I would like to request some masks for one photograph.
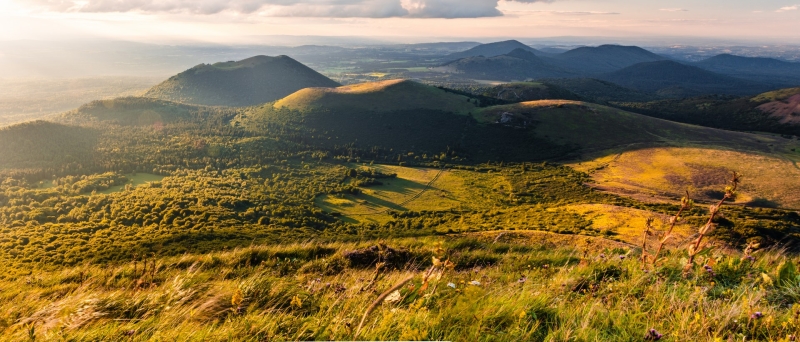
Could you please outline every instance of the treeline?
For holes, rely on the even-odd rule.
[[[768,132],[786,135],[800,136],[800,126],[780,123],[779,119],[773,117],[755,108],[765,102],[754,102],[748,97],[738,97],[722,95],[711,95],[682,99],[674,99],[646,102],[623,102],[611,103],[616,107],[626,110],[668,120],[710,127],[741,131],[755,131]]]

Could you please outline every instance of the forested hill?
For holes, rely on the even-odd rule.
[[[538,55],[545,55],[544,53],[515,40],[507,40],[509,41],[504,41],[486,44],[483,44],[461,52],[451,54],[445,57],[445,60],[452,61],[464,58],[482,56],[487,58],[507,54],[514,50],[519,49]]]
[[[286,56],[271,57],[267,56],[256,56],[244,60],[209,64],[201,64],[172,77],[147,91],[144,96],[183,103],[216,106],[248,106],[277,100],[303,88],[312,87],[335,87],[339,84],[291,58]]]

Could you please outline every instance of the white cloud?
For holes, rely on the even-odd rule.
[[[663,8],[658,10],[668,12],[684,12],[688,11],[687,9],[679,8]]]
[[[779,9],[775,12],[781,12],[794,11],[800,9],[800,5],[794,5],[790,6],[786,6]]]

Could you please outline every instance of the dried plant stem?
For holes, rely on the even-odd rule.
[[[699,232],[699,236],[695,241],[693,247],[690,251],[689,258],[684,270],[687,271],[693,266],[695,257],[699,251],[703,239],[711,230],[713,222],[725,201],[732,198],[734,195],[739,183],[739,177],[734,171],[730,186],[727,188],[723,197],[716,205],[711,207],[708,221]]]
[[[410,281],[416,276],[414,275],[410,275],[392,287],[381,294],[364,313],[354,336],[354,339],[357,339],[359,335],[364,323],[369,315],[371,313],[375,310],[388,295],[397,290]]]
[[[668,239],[671,238],[671,234],[677,222],[680,218],[684,211],[691,207],[691,199],[690,200],[688,190],[686,196],[682,200],[681,207],[676,215],[671,219],[670,226],[660,243],[653,257],[653,267],[657,266],[658,258],[663,247]]]
[[[651,235],[650,231],[652,226],[653,218],[651,217],[646,220],[645,229],[643,234],[642,249],[641,261],[644,267],[645,263],[646,265],[647,259],[647,254],[648,256],[646,244],[648,235]]]

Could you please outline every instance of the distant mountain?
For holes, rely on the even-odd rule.
[[[695,66],[718,73],[752,80],[765,83],[792,86],[800,85],[800,63],[795,63],[783,61],[771,58],[755,57],[745,57],[726,54],[721,54],[693,64]]]
[[[481,56],[484,57],[493,57],[507,54],[517,49],[521,49],[538,55],[545,55],[545,54],[527,45],[515,40],[510,40],[504,41],[479,45],[465,51],[451,54],[445,57],[445,60],[452,61],[464,58]]]
[[[600,104],[619,101],[631,101],[638,102],[653,101],[661,98],[654,94],[626,88],[611,82],[590,78],[565,78],[563,79],[546,79],[540,80],[543,84],[557,86],[577,95],[587,101]]]
[[[484,56],[463,58],[446,64],[440,67],[433,69],[438,71],[459,74],[462,76],[477,79],[511,81],[522,81],[530,79],[569,77],[573,76],[573,74],[557,66],[551,64],[527,50],[523,49],[515,49],[506,54],[492,57],[482,57]]]
[[[244,60],[210,64],[201,64],[172,77],[147,91],[144,96],[183,103],[216,106],[249,106],[274,101],[301,89],[309,87],[335,87],[339,84],[287,56],[270,57],[266,56],[256,56]]]
[[[564,68],[578,72],[594,74],[605,73],[615,71],[636,64],[646,62],[652,62],[666,60],[666,58],[636,46],[604,45],[596,47],[582,47],[574,49],[552,57],[554,63]]]
[[[637,90],[656,93],[666,97],[683,97],[691,95],[710,94],[720,94],[743,95],[755,94],[770,90],[770,86],[755,82],[719,74],[691,66],[672,61],[658,61],[637,64],[617,71],[599,76],[599,79],[615,83],[619,85]]]

